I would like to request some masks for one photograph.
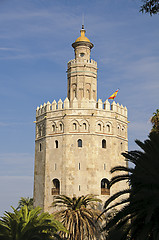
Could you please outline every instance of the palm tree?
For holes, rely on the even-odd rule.
[[[20,208],[25,206],[26,205],[28,209],[29,210],[33,209],[33,198],[25,197],[21,197],[21,199],[19,200],[17,209],[21,209]]]
[[[13,208],[13,213],[9,212],[5,212],[4,216],[0,220],[0,239],[3,240],[43,240],[56,239],[53,237],[55,237],[58,231],[65,231],[65,230],[61,223],[54,219],[53,216],[48,213],[41,213],[41,209],[38,207],[29,211],[27,207],[28,206],[24,206],[19,211]]]
[[[87,240],[99,239],[99,237],[97,237],[99,228],[98,230],[99,225],[95,222],[98,216],[101,212],[100,211],[96,209],[97,203],[102,202],[93,195],[88,195],[79,197],[75,197],[71,198],[64,195],[60,195],[60,196],[55,197],[53,204],[54,207],[63,208],[60,210],[55,212],[55,218],[56,218],[60,221],[61,221],[64,226],[68,231],[68,233],[62,233],[61,235],[62,237],[66,237],[66,239],[73,240],[78,240],[89,239]]]
[[[155,113],[154,111],[152,118],[151,117],[151,122],[153,126],[151,132],[155,132],[154,131],[158,133],[159,133],[159,109],[157,109]]]
[[[122,207],[117,213],[103,229],[111,232],[122,229],[122,235],[121,239],[125,240],[130,233],[130,239],[141,240],[155,240],[159,239],[159,216],[158,218],[159,210],[159,146],[159,134],[151,133],[148,140],[146,140],[142,143],[141,141],[137,140],[135,141],[142,151],[131,151],[127,153],[122,154],[127,160],[136,166],[133,168],[127,168],[120,166],[118,166],[111,170],[111,172],[122,171],[122,175],[118,175],[111,180],[111,185],[126,179],[129,180],[130,188],[116,193],[105,203],[105,208],[104,213],[118,206]],[[122,200],[117,201],[118,197],[122,197],[125,196]],[[124,170],[125,174],[123,174]]]

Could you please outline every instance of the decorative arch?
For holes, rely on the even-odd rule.
[[[64,125],[62,121],[58,122],[57,126],[58,124],[58,132],[63,132],[64,130]]]
[[[53,122],[52,125],[52,132],[55,133],[56,133],[56,130],[57,126],[55,122]]]
[[[91,86],[88,82],[86,85],[86,98],[90,100],[91,95],[90,97],[91,87]]]
[[[52,188],[52,195],[59,195],[60,193],[60,183],[59,179],[56,178],[52,180],[53,187]]]
[[[72,84],[72,99],[77,98],[77,85],[76,84]]]
[[[123,125],[121,128],[121,135],[124,136],[125,136],[125,127]]]
[[[103,178],[101,181],[101,195],[110,195],[110,184],[108,179],[107,178]]]
[[[105,125],[105,132],[108,133],[112,133],[112,124],[109,122],[108,121]]]
[[[38,137],[41,137],[42,135],[42,129],[40,124],[38,127]]]
[[[78,132],[79,130],[79,122],[78,121],[74,119],[71,123],[70,126],[71,126],[70,129],[71,132]]]
[[[103,127],[104,125],[102,121],[98,121],[97,123],[96,121],[96,132],[99,132],[103,133]]]
[[[119,124],[117,126],[117,134],[120,135],[121,128]]]
[[[43,123],[42,128],[42,136],[45,136],[45,129],[46,131],[45,126]]]
[[[80,122],[81,130],[81,132],[88,132],[89,130],[89,122],[86,120],[84,120]]]

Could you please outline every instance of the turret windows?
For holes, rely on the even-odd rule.
[[[80,53],[80,57],[84,57],[85,53]]]
[[[58,142],[59,141],[55,140],[55,148],[58,148]]]
[[[60,193],[60,181],[57,179],[53,179],[53,186],[52,191],[52,195],[59,195]]]
[[[105,178],[101,180],[101,195],[109,195],[110,193],[110,189],[109,180]]]
[[[102,148],[106,148],[106,140],[104,138],[102,141]]]
[[[78,141],[78,147],[82,147],[82,140],[80,139],[78,139],[77,143]]]

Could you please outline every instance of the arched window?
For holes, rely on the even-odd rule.
[[[77,91],[77,87],[76,84],[72,84],[72,89],[73,99],[77,97],[76,95]]]
[[[60,123],[59,126],[60,131],[62,131],[62,123]]]
[[[58,148],[58,142],[59,141],[55,140],[55,148]]]
[[[105,178],[101,180],[101,195],[109,195],[110,193],[110,191],[109,180]]]
[[[110,125],[108,123],[106,126],[106,131],[109,132],[110,132]]]
[[[56,128],[54,123],[52,126],[52,130],[54,133]]]
[[[83,129],[86,130],[87,130],[87,126],[86,123],[83,123]]]
[[[78,147],[82,147],[82,140],[80,139],[78,139],[77,143],[78,141]]]
[[[52,191],[52,195],[59,195],[60,193],[60,181],[57,179],[53,179],[53,186]]]
[[[104,138],[102,141],[102,148],[106,148],[106,140]]]
[[[120,136],[120,126],[117,127],[118,133]]]
[[[91,90],[87,89],[86,94],[86,98],[90,99],[90,91]]]
[[[98,131],[101,131],[101,125],[102,124],[98,123]]]
[[[76,130],[77,128],[77,124],[75,123],[73,123],[73,130]]]

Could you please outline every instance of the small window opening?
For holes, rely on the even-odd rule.
[[[79,171],[80,169],[80,162],[78,168],[79,166]]]
[[[101,131],[101,124],[98,124],[98,131]]]
[[[107,132],[110,132],[110,125],[107,125],[106,128]]]
[[[82,140],[80,139],[78,139],[78,147],[82,147]]]
[[[104,170],[106,170],[106,164],[104,162]]]
[[[76,130],[77,128],[77,124],[75,123],[73,123],[73,130]]]
[[[59,141],[55,140],[55,148],[58,148],[58,142]]]
[[[121,141],[121,151],[123,151],[123,143]]]
[[[81,188],[80,189],[80,184],[79,187],[79,192]]]
[[[86,123],[83,123],[83,127],[85,131],[87,128]]]
[[[42,151],[42,144],[40,142],[39,147],[39,151]]]
[[[102,141],[102,148],[106,148],[106,140],[104,138]]]
[[[57,168],[57,166],[55,162],[54,169],[55,171]]]
[[[52,131],[55,132],[55,125],[52,125]]]
[[[84,53],[80,53],[80,57],[84,57],[85,54]]]
[[[62,124],[60,122],[59,128],[60,126],[60,131],[62,131]]]

